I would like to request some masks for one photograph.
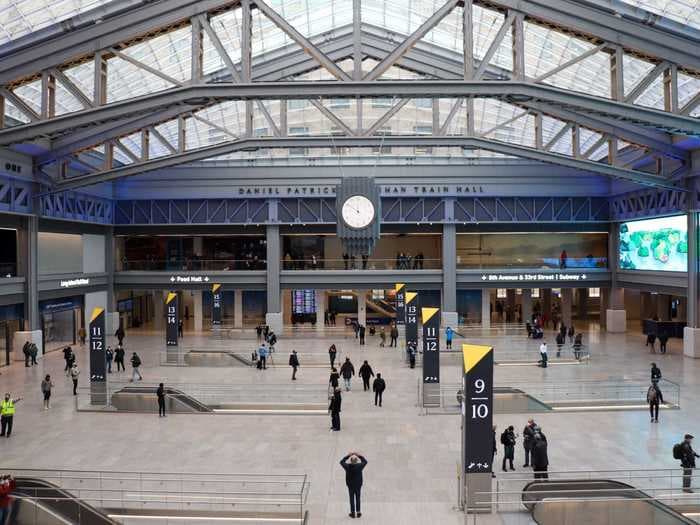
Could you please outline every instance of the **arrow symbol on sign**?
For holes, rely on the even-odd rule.
[[[484,280],[488,279],[487,278],[487,277],[486,275],[482,275],[481,279]]]
[[[175,281],[175,277],[173,276],[171,276],[170,281],[173,282]]]
[[[586,274],[582,274],[582,279],[587,279],[587,275]]]
[[[210,280],[208,276],[205,276],[204,279],[205,282],[208,282]]]
[[[468,469],[472,469],[475,465],[474,463],[470,463],[468,467]]]

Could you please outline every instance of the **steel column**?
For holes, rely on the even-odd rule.
[[[268,224],[266,228],[266,242],[267,294],[267,313],[281,313],[280,289],[280,268],[281,248],[279,226],[275,224]]]
[[[42,330],[38,304],[39,300],[38,295],[38,221],[38,215],[31,215],[26,218],[26,232],[27,240],[25,258],[26,256],[25,277],[26,286],[25,307],[25,318],[28,324],[28,330]]]

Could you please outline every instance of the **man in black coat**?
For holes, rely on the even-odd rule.
[[[358,324],[359,344],[361,345],[365,345],[365,340],[366,328],[365,326],[360,324],[359,326]]]
[[[693,436],[689,434],[686,434],[681,445],[681,465],[683,469],[683,491],[685,492],[692,493],[691,485],[692,477],[692,473],[696,466],[696,458],[700,456],[693,451],[692,444]]]
[[[548,479],[548,457],[547,448],[548,446],[546,436],[537,428],[534,433],[532,452],[532,463],[535,474],[534,475],[535,479]]]
[[[359,370],[359,374],[363,381],[363,390],[367,392],[370,388],[370,378],[374,377],[374,373],[372,369],[367,360],[365,360]]]
[[[394,323],[391,328],[390,333],[390,347],[396,347],[397,345],[397,341],[399,333],[398,329],[395,323]]]
[[[350,508],[350,518],[361,517],[361,490],[363,483],[363,471],[368,463],[364,456],[356,452],[351,452],[340,460],[340,464],[346,472],[346,483],[349,492]]]
[[[341,393],[341,389],[338,387],[336,387],[332,398],[330,402],[329,410],[331,414],[332,425],[331,430],[334,431],[340,431],[340,416],[342,400]]]
[[[300,365],[298,358],[298,356],[296,350],[292,350],[292,353],[290,354],[289,361],[289,366],[291,366],[293,370],[292,379],[292,380],[296,380],[296,376],[297,370]]]
[[[651,382],[654,384],[658,383],[661,379],[662,375],[661,371],[656,364],[657,363],[652,363],[651,366]]]
[[[535,422],[531,417],[528,422],[523,431],[523,445],[525,452],[525,463],[522,467],[530,467],[530,456],[534,440],[534,436]]]
[[[373,383],[373,390],[375,394],[375,406],[382,407],[382,395],[386,388],[386,381],[382,378],[380,373],[377,373],[376,378]]]
[[[354,367],[349,358],[346,358],[346,360],[343,364],[340,369],[340,374],[343,378],[346,391],[350,391],[351,387],[351,379],[354,374],[355,376],[355,371]]]

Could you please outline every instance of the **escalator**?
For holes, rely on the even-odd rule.
[[[395,308],[393,308],[385,301],[374,300],[369,298],[366,301],[366,305],[367,309],[388,318],[395,318]]]
[[[526,485],[523,490],[522,499],[524,505],[531,513],[533,520],[539,525],[598,525],[632,523],[636,525],[676,525],[680,524],[697,525],[697,522],[678,512],[668,505],[653,499],[646,493],[622,482],[602,479],[603,480],[537,480]]]
[[[157,412],[158,408],[156,392],[156,388],[152,387],[126,386],[112,395],[111,401],[111,405],[119,410],[134,412]],[[191,396],[177,389],[166,387],[166,410],[173,413],[207,413],[212,412],[212,409]]]
[[[111,519],[97,509],[77,498],[67,491],[49,482],[35,478],[21,478],[16,478],[17,488],[13,493],[15,497],[12,515],[6,525],[118,525],[118,522]]]

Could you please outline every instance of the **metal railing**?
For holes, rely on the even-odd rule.
[[[470,269],[477,268],[486,269],[490,268],[523,269],[567,270],[576,269],[604,269],[608,267],[608,261],[607,257],[568,257],[564,263],[557,257],[528,257],[522,253],[518,258],[517,262],[513,263],[513,258],[509,256],[495,256],[488,254],[482,258],[478,255],[466,256],[462,258],[458,258],[457,264],[457,268],[462,269]]]
[[[256,383],[252,384],[224,384],[178,383],[163,380],[165,388],[180,392],[202,405],[209,407],[217,407],[229,405],[253,404],[300,405],[327,405],[328,394],[327,385],[283,384]],[[157,411],[155,397],[159,382],[130,381],[110,381],[104,384],[104,389],[98,394],[90,387],[79,387],[75,402],[78,410],[90,411],[106,407],[112,407],[112,399],[115,394],[122,396],[144,396],[144,390],[153,395],[153,411]],[[136,388],[141,392],[129,392],[129,388]]]
[[[418,259],[415,257],[409,257],[400,260],[396,258],[375,258],[371,257],[366,259],[359,257],[350,257],[347,259],[317,258],[287,259],[285,258],[281,260],[282,270],[396,270],[434,270],[442,268],[442,259],[428,258]]]
[[[86,504],[110,516],[143,512],[171,517],[176,521],[179,512],[190,516],[215,514],[220,516],[233,515],[257,515],[282,514],[288,519],[303,523],[307,514],[306,506],[310,485],[307,474],[291,475],[256,474],[188,473],[152,473],[121,471],[40,470],[20,469],[9,469],[1,472],[23,479],[40,480],[50,484],[45,487],[37,486],[22,491],[22,499],[48,504],[63,500]],[[65,491],[56,498],[56,489]]]
[[[254,258],[243,259],[204,259],[186,258],[164,259],[148,259],[144,260],[124,259],[117,261],[116,267],[116,271],[122,272],[131,271],[240,271],[265,270],[267,262],[264,258]]]

